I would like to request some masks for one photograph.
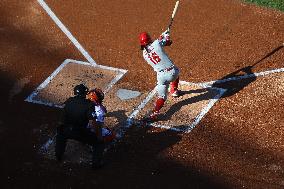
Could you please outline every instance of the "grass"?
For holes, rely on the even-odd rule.
[[[254,3],[262,6],[269,7],[276,9],[277,9],[284,12],[284,0],[243,0],[250,3]]]

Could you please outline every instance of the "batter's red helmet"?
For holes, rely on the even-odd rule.
[[[145,46],[152,42],[151,38],[149,34],[145,32],[142,32],[139,36],[140,44],[141,46]]]

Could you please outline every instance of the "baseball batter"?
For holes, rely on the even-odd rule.
[[[154,109],[150,115],[150,119],[154,120],[158,118],[157,117],[167,98],[168,88],[170,93],[174,98],[179,96],[178,86],[179,80],[179,70],[173,63],[165,52],[163,48],[165,46],[169,46],[173,43],[170,39],[169,30],[164,31],[156,41],[152,41],[148,33],[144,32],[139,35],[140,45],[143,52],[143,56],[146,61],[154,70],[157,74],[157,84],[156,89],[158,96]]]

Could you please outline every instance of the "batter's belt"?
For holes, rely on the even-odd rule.
[[[173,65],[169,67],[159,71],[160,72],[167,72],[175,68],[175,66]]]

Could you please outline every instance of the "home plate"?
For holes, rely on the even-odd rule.
[[[141,93],[137,91],[135,91],[124,89],[119,89],[116,94],[117,94],[118,97],[122,100],[126,100],[130,99],[135,98],[141,95]]]
[[[185,132],[190,132],[199,122],[203,117],[210,109],[218,99],[222,96],[225,91],[224,89],[216,88],[205,88],[200,85],[183,81],[180,81],[179,88],[181,92],[181,96],[177,98],[169,97],[161,111],[157,121],[153,123],[150,123],[151,126]],[[137,115],[135,119],[142,120],[153,108],[155,103],[156,97],[154,96]]]

